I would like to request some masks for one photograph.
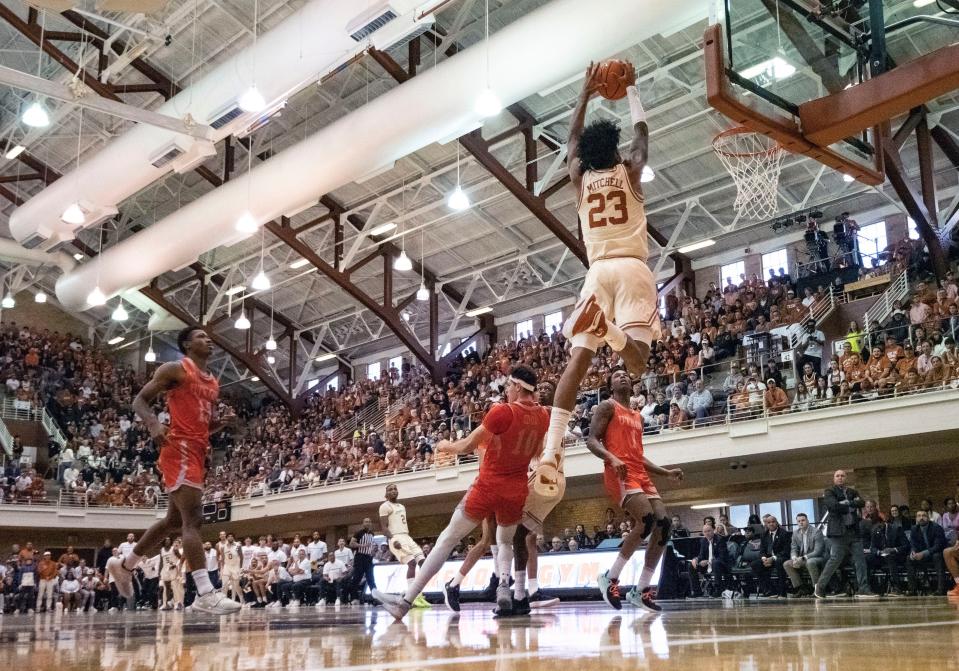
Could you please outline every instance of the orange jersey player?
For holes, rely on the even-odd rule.
[[[598,581],[604,600],[615,609],[621,609],[619,577],[622,570],[643,541],[648,538],[645,562],[638,585],[627,597],[630,603],[654,612],[660,611],[661,607],[655,603],[650,583],[669,536],[670,518],[649,473],[666,476],[678,482],[683,479],[682,469],[664,469],[650,462],[644,455],[642,440],[643,420],[640,413],[628,408],[632,385],[626,371],[618,370],[610,374],[609,383],[611,398],[598,405],[594,411],[587,446],[590,451],[605,461],[604,480],[605,487],[612,501],[634,517],[638,524],[625,538],[613,565]]]
[[[413,602],[433,576],[440,570],[456,544],[487,517],[493,516],[497,524],[496,538],[499,550],[496,559],[500,581],[497,591],[498,616],[508,616],[514,614],[514,601],[508,583],[513,556],[513,538],[521,518],[528,491],[527,478],[530,461],[540,453],[549,422],[549,411],[537,403],[535,372],[524,366],[517,366],[512,369],[506,391],[508,402],[495,404],[486,415],[481,425],[464,438],[455,442],[442,441],[435,446],[438,453],[464,454],[476,451],[482,444],[486,447],[479,474],[454,512],[451,521],[438,538],[435,546],[403,596],[374,591],[373,595],[394,618],[400,619],[409,611]]]
[[[235,416],[229,408],[217,418],[215,409],[219,392],[218,380],[206,369],[213,345],[209,335],[200,327],[187,327],[178,334],[177,344],[184,356],[180,361],[165,363],[158,368],[153,377],[141,390],[134,401],[133,408],[144,423],[160,452],[158,463],[169,498],[167,516],[149,528],[128,556],[111,558],[106,566],[114,580],[119,594],[129,601],[135,597],[132,572],[143,556],[150,557],[170,533],[179,533],[182,537],[185,557],[197,588],[197,597],[192,606],[194,610],[214,614],[226,614],[238,611],[241,605],[215,590],[209,576],[200,531],[202,520],[202,499],[206,457],[209,450],[209,436],[234,420]],[[169,428],[160,423],[152,408],[153,401],[165,391],[171,419]]]

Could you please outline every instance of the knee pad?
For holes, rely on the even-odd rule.
[[[659,543],[660,546],[664,546],[668,541],[671,528],[671,518],[664,516],[657,521],[657,525],[662,531]]]
[[[654,521],[654,516],[652,512],[650,512],[643,516],[641,520],[642,525],[641,532],[641,539],[645,540],[649,536],[653,529]]]

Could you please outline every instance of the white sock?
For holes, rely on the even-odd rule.
[[[649,587],[651,583],[655,568],[655,567],[644,566],[641,575],[638,585],[638,590],[641,591]]]
[[[460,585],[464,577],[462,573],[457,572],[451,582],[451,587],[456,587]]]
[[[622,556],[622,554],[617,554],[616,558],[612,566],[608,572],[608,577],[611,579],[618,579],[628,560],[627,558]]]
[[[525,571],[515,571],[514,576],[514,598],[517,600],[521,600],[526,597],[527,593],[526,585],[527,581],[527,572]]]
[[[495,543],[490,546],[490,551],[492,556],[493,562],[493,576],[499,576],[499,572],[498,557],[499,547]]]
[[[131,571],[137,566],[141,559],[141,556],[132,552],[125,557],[122,563],[123,567]]]
[[[605,339],[606,343],[610,346],[613,351],[618,352],[622,351],[627,346],[627,337],[624,331],[607,319],[607,333]]]
[[[535,594],[539,590],[538,579],[536,578],[529,578],[528,581],[528,592],[531,594]]]
[[[562,443],[565,436],[572,411],[553,406],[551,410],[549,426],[542,460],[558,460],[557,455],[562,451]]]
[[[516,524],[509,526],[497,526],[496,535],[497,539],[498,551],[496,561],[499,574],[500,585],[508,585],[512,567],[514,554],[512,543],[512,538],[515,536]]]
[[[202,596],[213,591],[214,589],[209,577],[207,569],[199,569],[191,572],[197,589],[198,596]]]

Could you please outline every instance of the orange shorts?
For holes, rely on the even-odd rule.
[[[615,470],[607,468],[604,472],[604,485],[608,495],[615,504],[621,507],[626,498],[633,494],[643,494],[650,499],[660,499],[661,496],[645,470],[639,471],[629,470],[625,482],[620,480]]]
[[[515,482],[501,481],[495,483],[475,481],[469,488],[458,507],[463,510],[468,518],[479,521],[494,515],[498,526],[511,526],[519,523],[523,516],[524,507],[528,493],[527,481],[523,479]]]
[[[157,463],[163,479],[164,488],[168,492],[172,492],[184,485],[202,490],[205,477],[205,461],[209,447],[206,442],[191,440],[168,435],[161,449],[159,458]]]

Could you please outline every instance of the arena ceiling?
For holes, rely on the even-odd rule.
[[[310,226],[300,239],[326,260],[333,256],[335,217],[352,223],[343,227],[343,247],[360,260],[388,241],[422,264],[439,285],[438,318],[440,336],[476,324],[464,311],[490,305],[499,316],[531,308],[573,295],[585,270],[581,262],[503,183],[456,142],[430,145],[396,162],[392,168],[324,195],[320,203],[290,218],[293,227]],[[668,36],[655,36],[619,54],[637,65],[651,130],[650,164],[657,177],[645,185],[651,223],[676,248],[708,238],[718,241],[705,255],[774,235],[766,223],[740,222],[732,209],[735,187],[710,149],[711,137],[731,124],[706,104],[701,42],[705,21]],[[160,15],[84,15],[103,34],[111,34],[123,48],[106,51],[107,82],[130,105],[155,110],[165,99],[149,87],[143,64],[181,87],[253,43],[253,3],[234,0],[171,1]],[[343,361],[400,344],[380,319],[310,265],[290,268],[301,256],[268,231],[262,237],[265,267],[274,289],[252,296],[274,309],[296,335],[295,378],[317,355],[333,349]],[[28,94],[0,86],[0,139],[23,143],[31,160],[0,158],[1,234],[10,238],[6,222],[17,200],[27,200],[57,175],[66,173],[131,126],[131,122],[99,113],[84,113],[81,128],[78,107],[56,103],[48,129],[27,129],[17,120]],[[291,96],[282,114],[251,135],[254,165],[400,85],[379,59],[367,55],[330,77]],[[527,97],[519,105],[538,136],[535,158],[550,212],[571,232],[577,225],[573,188],[557,184],[566,173],[559,159],[580,81]],[[120,204],[120,215],[97,229],[84,230],[70,254],[109,247],[215,188],[201,175],[170,174]],[[804,157],[788,156],[781,180],[781,212],[845,202],[845,210],[862,211],[895,202],[893,190],[844,182],[842,176]],[[195,315],[199,312],[201,288],[197,270],[213,278],[208,299],[234,284],[248,285],[260,267],[261,235],[235,245],[214,249],[200,257],[199,266],[168,272],[156,281],[171,302]],[[484,39],[484,0],[453,0],[440,5],[434,30],[420,38],[420,72]],[[28,7],[17,0],[6,0],[0,27],[0,65],[65,83],[73,73],[48,55],[38,60],[38,47],[12,19],[28,20]],[[515,116],[506,111],[483,126],[484,138],[502,137],[490,147],[494,158],[521,182],[525,182],[527,158],[524,134],[504,132],[517,125]],[[898,33],[890,42],[890,53],[901,63],[954,40],[954,28],[921,25]],[[250,335],[232,328],[228,298],[210,303],[219,334],[237,347],[258,349],[270,334],[270,317],[260,314]],[[131,319],[122,324],[110,321],[116,298],[107,307],[90,309],[85,316],[105,339],[123,333],[129,346],[146,337],[147,314],[131,310]],[[51,297],[58,270],[5,263],[7,286],[19,290],[42,288]],[[490,0],[490,30],[495,32],[548,0]],[[260,0],[258,32],[268,31],[304,4],[300,1]],[[354,272],[352,281],[372,298],[383,300],[383,264],[374,261]],[[429,302],[412,301],[403,307],[403,320],[421,341],[428,341]],[[95,71],[99,52],[82,39],[55,43],[69,60]],[[959,128],[959,96],[955,92],[928,105],[946,128]],[[940,195],[948,201],[957,191],[956,169],[938,152],[935,165]],[[44,29],[53,34],[91,36],[63,15],[45,12]],[[465,212],[452,212],[444,202],[457,181],[457,170],[474,206]],[[418,289],[419,273],[394,273],[394,298],[398,302]],[[223,355],[220,372],[229,380],[249,379],[248,367]],[[628,123],[626,104],[599,101],[592,111]],[[818,79],[801,69],[794,81],[807,98],[817,96]],[[291,349],[280,344],[273,369],[280,379],[288,379]],[[398,225],[393,232],[374,241],[357,232],[389,221]],[[917,13],[911,0],[887,3],[891,19]],[[247,147],[234,140],[235,177],[242,175],[248,163]],[[227,148],[223,142],[204,166],[222,176]],[[919,173],[911,140],[902,151],[910,175]],[[386,54],[407,70],[410,51],[404,46]],[[662,249],[652,244],[654,260]],[[758,23],[775,21],[763,14]]]

